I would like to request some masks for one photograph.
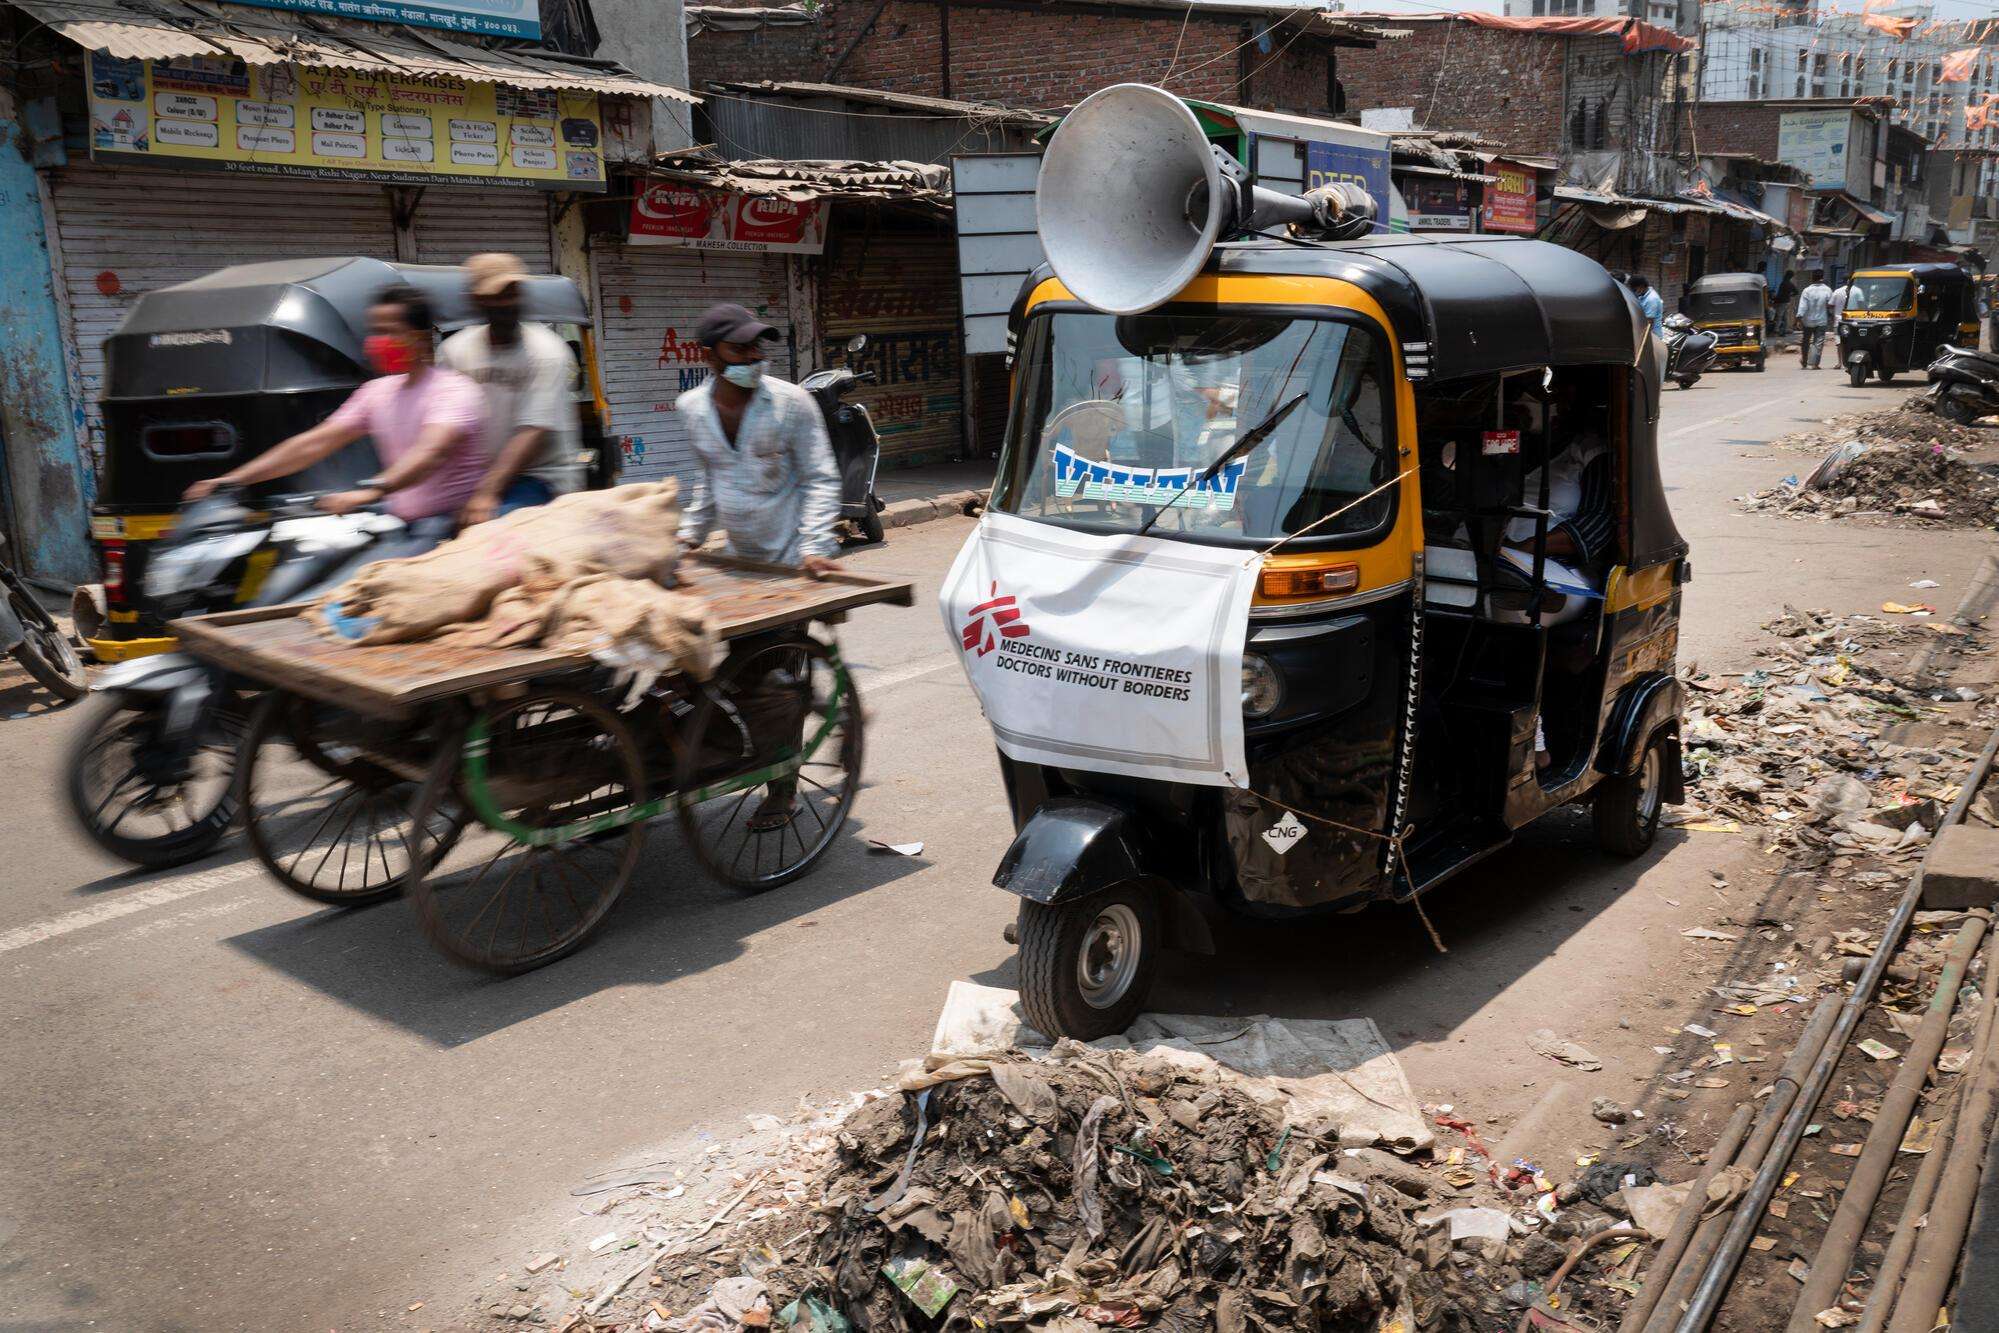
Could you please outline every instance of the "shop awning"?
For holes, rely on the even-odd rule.
[[[1878,227],[1892,227],[1896,221],[1894,217],[1846,191],[1838,190],[1821,192],[1821,197],[1830,199],[1851,211],[1861,222]]]
[[[899,161],[875,162],[821,160],[778,161],[765,159],[724,161],[697,149],[659,156],[645,172],[648,177],[747,195],[780,198],[796,202],[823,200],[854,202],[889,202],[919,205],[942,213],[951,207],[951,178],[948,166]]]
[[[293,64],[414,78],[451,78],[536,91],[570,91],[616,96],[668,98],[691,104],[701,100],[685,90],[643,80],[613,62],[566,56],[545,50],[483,49],[408,27],[370,24],[363,30],[284,11],[233,5],[206,8],[184,0],[145,0],[144,8],[108,4],[100,0],[7,0],[78,46],[118,58],[155,60],[201,56],[228,56],[254,66]]]
[[[1398,163],[1391,166],[1391,175],[1414,175],[1483,183],[1496,183],[1499,178],[1495,175],[1469,172],[1440,167]]]

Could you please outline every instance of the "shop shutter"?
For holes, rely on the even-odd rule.
[[[782,331],[790,329],[783,255],[725,253],[667,247],[600,243],[596,251],[599,289],[599,357],[610,414],[610,435],[621,448],[624,481],[638,481],[685,474],[690,461],[685,432],[673,408],[679,393],[701,382],[708,375],[692,333],[696,319],[710,305],[724,301],[745,305]],[[788,355],[772,357],[780,367],[788,365]]]
[[[322,256],[394,257],[393,225],[385,191],[379,183],[308,181],[215,173],[111,169],[82,162],[55,172],[52,185],[64,287],[73,317],[91,448],[101,458],[102,438],[97,400],[102,380],[104,342],[140,295],[236,264]]]
[[[548,193],[541,190],[499,187],[433,187],[425,187],[414,222],[417,263],[458,265],[471,254],[496,251],[516,254],[531,273],[554,272]]]
[[[866,404],[880,434],[885,465],[955,458],[961,453],[962,352],[957,251],[954,237],[946,232],[874,231],[857,228],[837,233],[829,247],[820,296],[822,364],[839,364],[842,343],[855,333],[867,333],[870,345],[852,365],[876,372],[877,380],[849,396]]]

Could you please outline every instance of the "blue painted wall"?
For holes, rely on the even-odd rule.
[[[4,437],[8,527],[18,548],[11,554],[17,568],[47,580],[77,583],[96,579],[96,561],[88,536],[88,510],[94,494],[94,473],[81,450],[76,407],[70,400],[39,186],[29,155],[32,147],[11,95],[0,89],[0,437]]]

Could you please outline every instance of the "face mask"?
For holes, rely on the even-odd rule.
[[[391,335],[373,334],[364,339],[364,353],[378,372],[384,375],[394,375],[407,373],[411,365],[411,356],[407,345],[401,338]]]
[[[736,387],[746,390],[752,390],[760,383],[763,373],[763,366],[761,362],[726,365],[722,371],[722,377]]]

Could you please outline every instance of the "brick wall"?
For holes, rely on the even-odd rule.
[[[831,81],[885,91],[980,100],[1033,109],[1065,108],[1103,87],[1122,80],[1163,83],[1182,95],[1305,114],[1328,114],[1328,49],[1321,42],[1280,32],[1251,43],[1257,30],[1249,17],[1194,14],[1182,25],[1182,14],[1161,13],[1159,17],[1027,10],[969,3],[951,4],[949,26],[951,67],[947,90],[939,5],[921,0],[893,0]],[[696,89],[706,80],[824,80],[833,61],[850,45],[876,7],[868,0],[829,0],[822,23],[806,28],[769,28],[750,33],[705,32],[690,43],[690,64]],[[1342,66],[1356,52],[1342,50]]]
[[[1748,153],[1770,161],[1778,160],[1778,143],[1782,106],[1741,102],[1704,102],[1694,104],[1694,126],[1699,153]]]
[[[1372,108],[1413,107],[1418,127],[1473,130],[1515,152],[1551,156],[1563,150],[1565,38],[1479,28],[1463,22],[1414,22],[1409,38],[1384,42],[1372,50],[1341,50],[1338,73],[1347,93],[1348,115]]]

